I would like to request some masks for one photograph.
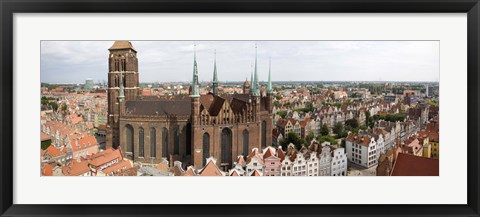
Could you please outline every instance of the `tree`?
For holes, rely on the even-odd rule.
[[[365,123],[366,127],[368,127],[373,128],[374,126],[374,120],[369,111],[367,109],[365,112],[365,118],[366,116]]]
[[[407,117],[407,114],[403,113],[399,113],[397,114],[388,114],[374,115],[372,118],[374,121],[383,120],[391,122],[402,121]]]
[[[327,123],[324,123],[321,128],[320,130],[320,134],[323,136],[325,136],[329,135],[329,129],[327,125],[325,124]]]
[[[351,129],[354,129],[359,127],[359,121],[355,118],[351,119],[347,119],[349,120],[345,121],[345,126],[347,126]]]
[[[46,150],[51,144],[51,140],[47,140],[45,141],[41,141],[41,148],[42,150]]]
[[[67,109],[67,105],[66,104],[62,104],[61,109],[62,111],[66,111]]]
[[[337,135],[337,138],[341,138],[345,136],[344,133],[345,135],[344,127],[342,123],[341,122],[337,122],[334,127],[333,129],[333,133]]]
[[[287,114],[287,111],[277,111],[277,116],[278,114],[281,118],[285,118]]]
[[[307,145],[311,143],[311,142],[315,137],[313,131],[310,131],[306,137],[306,139],[305,137],[306,143]]]
[[[286,138],[280,141],[280,144],[285,151],[290,143],[294,144],[296,149],[298,150],[303,146],[306,144],[306,140],[299,137],[296,133],[291,132],[289,133],[288,133]]]
[[[320,144],[324,142],[328,142],[332,145],[338,145],[337,140],[333,137],[328,135],[326,136],[319,136],[318,135],[317,140]]]

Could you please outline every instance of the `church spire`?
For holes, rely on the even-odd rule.
[[[250,92],[253,93],[254,91],[254,87],[253,72],[253,64],[251,64],[251,71],[250,86]]]
[[[257,46],[255,43],[255,58],[254,75],[254,80],[252,86],[253,84],[254,88],[253,95],[256,96],[260,96],[260,87],[258,78],[257,61]]]
[[[273,92],[271,80],[271,58],[270,56],[269,63],[269,70],[268,79],[267,90],[267,94],[271,94]]]
[[[216,51],[215,49],[214,56],[214,66],[213,83],[213,94],[216,95],[218,94],[218,79],[217,75],[216,58]]]
[[[199,88],[198,75],[198,71],[196,59],[196,44],[194,44],[194,60],[193,73],[193,77],[191,87],[191,97],[199,97]]]

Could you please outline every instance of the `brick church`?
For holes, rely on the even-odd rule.
[[[120,148],[124,156],[134,161],[150,164],[159,163],[163,157],[173,165],[173,161],[182,161],[184,166],[193,165],[197,170],[204,166],[208,157],[212,156],[216,158],[217,166],[225,170],[231,167],[238,155],[247,156],[253,148],[264,148],[272,144],[272,89],[270,71],[267,86],[263,88],[259,84],[257,68],[257,56],[251,82],[245,81],[242,93],[230,94],[218,93],[218,86],[216,60],[214,66],[212,88],[207,94],[201,96],[195,50],[193,60],[193,74],[188,95],[162,96],[142,96],[139,84],[139,76],[137,52],[130,41],[116,41],[109,49],[108,96],[108,122],[107,147]]]

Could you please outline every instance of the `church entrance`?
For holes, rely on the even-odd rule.
[[[229,128],[225,128],[222,130],[221,137],[221,163],[222,169],[229,168],[231,167],[232,163],[232,132]]]

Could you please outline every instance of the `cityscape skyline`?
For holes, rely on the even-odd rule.
[[[108,65],[108,83],[96,86],[92,80],[86,80],[84,85],[41,85],[41,108],[40,159],[42,176],[413,176],[439,176],[439,86],[419,83],[397,82],[393,85],[375,82],[326,82],[322,85],[316,85],[311,82],[286,82],[274,88],[269,67],[267,84],[260,82],[256,44],[253,72],[241,85],[219,85],[217,62],[215,57],[211,83],[200,88],[197,52],[195,47],[190,82],[185,85],[141,85],[139,65],[142,61],[141,50],[128,40],[115,41],[108,49],[109,53],[104,60]],[[66,54],[62,55],[75,69],[91,59],[72,54]],[[349,44],[346,53],[350,53],[353,44]],[[87,42],[85,49],[90,53]],[[185,53],[189,50],[186,44]]]
[[[266,81],[268,76],[269,58],[272,57],[272,81],[360,81],[368,81],[433,82],[439,82],[439,41],[433,41],[195,41],[135,41],[135,48],[143,51],[137,55],[143,60],[139,63],[140,79],[142,83],[165,82],[187,82],[191,80],[191,73],[193,62],[193,44],[197,43],[197,60],[199,71],[199,81],[205,82],[211,81],[213,74],[214,53],[216,49],[218,75],[220,82],[235,82],[249,80],[255,55],[255,44],[258,44],[258,59],[259,81]],[[114,41],[41,41],[41,82],[48,83],[84,83],[88,77],[96,81],[106,81],[107,63],[99,61],[108,54],[108,50],[102,49]]]

